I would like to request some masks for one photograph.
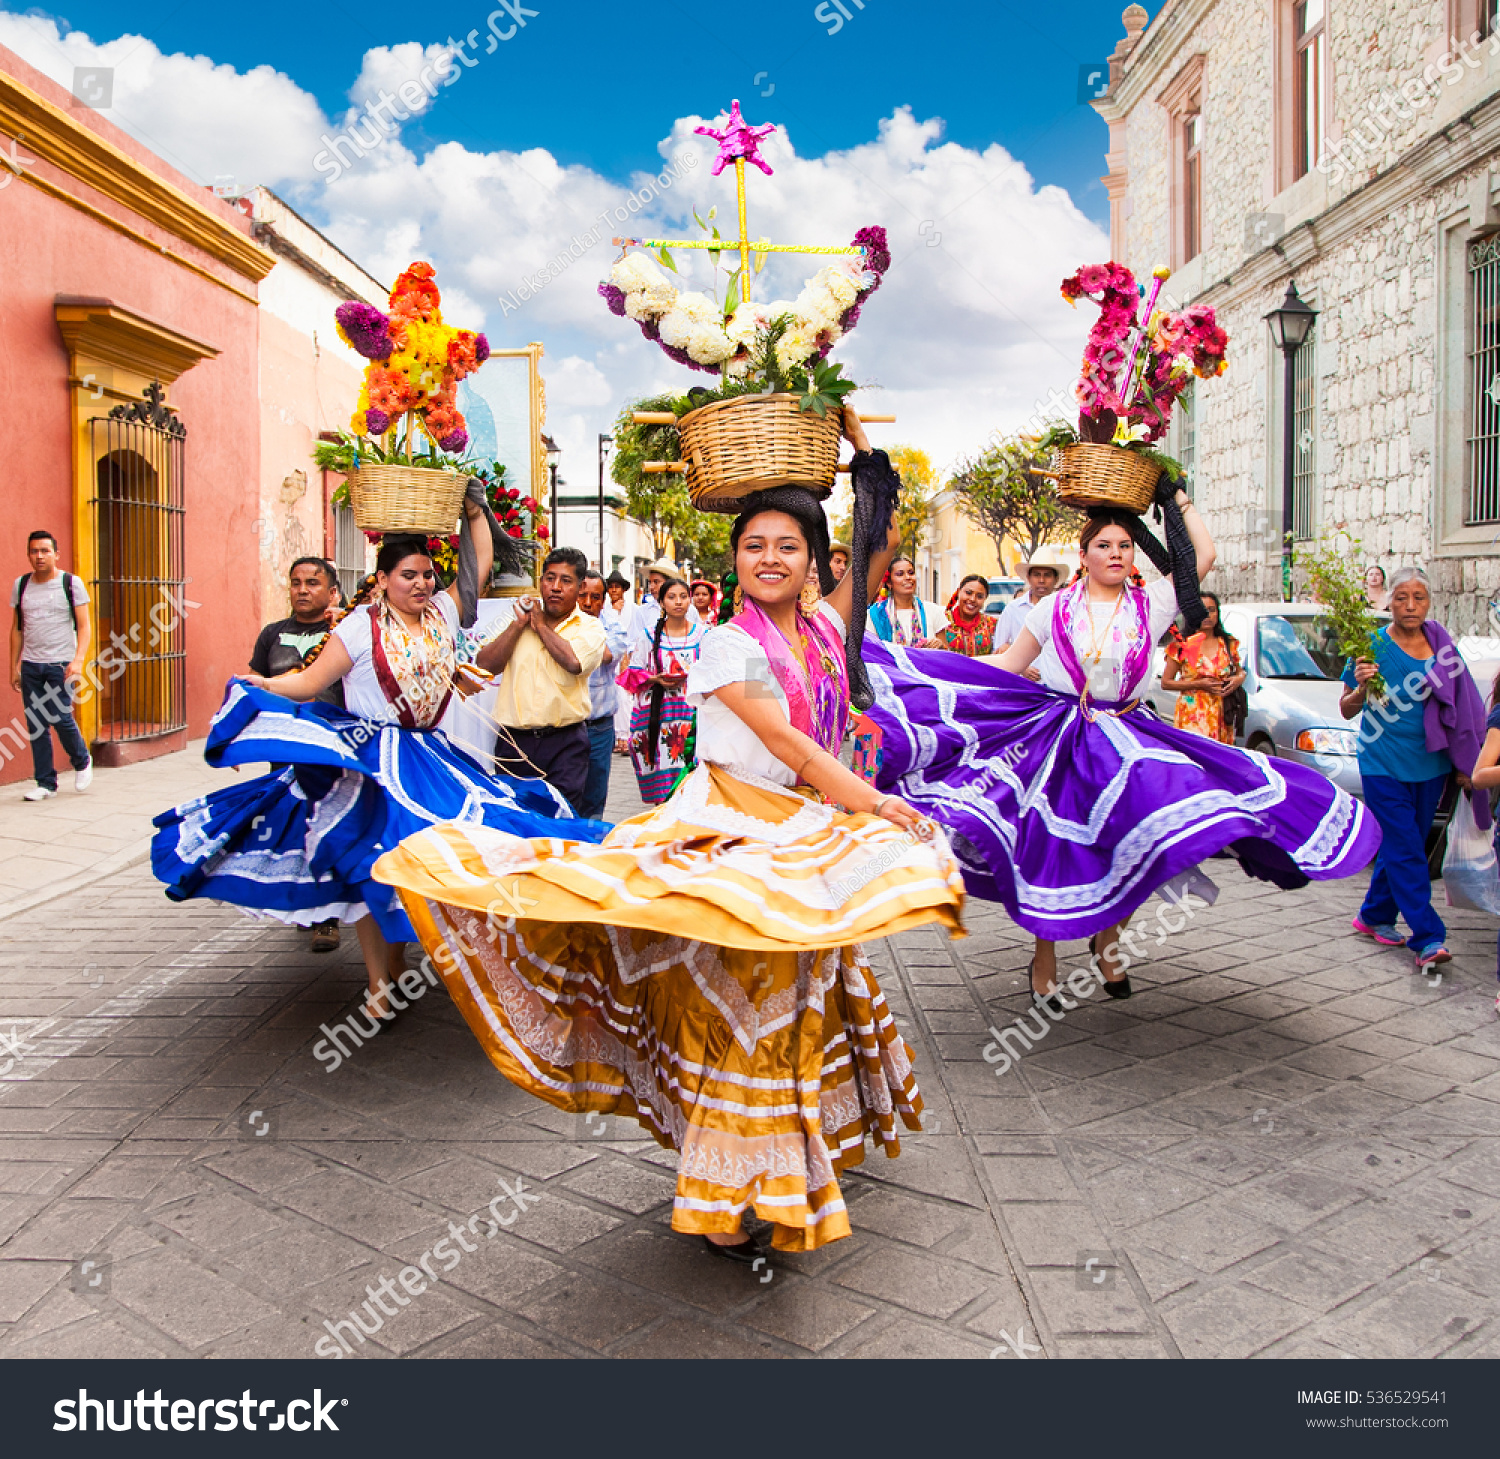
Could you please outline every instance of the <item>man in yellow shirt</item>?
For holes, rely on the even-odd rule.
[[[603,658],[607,640],[598,620],[581,612],[576,603],[588,562],[578,548],[553,548],[543,563],[539,599],[527,595],[517,599],[514,619],[504,631],[480,649],[475,658],[479,667],[501,676],[495,711],[502,729],[497,747],[498,766],[507,773],[522,776],[538,771],[577,811],[583,800],[589,768],[589,739],[585,722],[592,716],[588,680]]]

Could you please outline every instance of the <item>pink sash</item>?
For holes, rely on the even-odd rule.
[[[740,613],[731,621],[765,650],[771,671],[787,697],[790,723],[831,753],[838,754],[847,725],[849,706],[847,670],[843,643],[820,613],[796,615],[808,668],[805,674],[783,633],[748,596]]]

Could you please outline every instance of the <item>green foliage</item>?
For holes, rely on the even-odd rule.
[[[359,437],[340,431],[337,442],[317,441],[312,454],[315,467],[343,475],[346,479],[333,492],[331,500],[334,505],[344,505],[348,499],[348,478],[361,466],[378,465],[398,465],[475,475],[488,472],[490,468],[476,458],[460,458],[441,452],[429,442],[427,450],[406,456],[404,445],[394,444],[391,436]],[[503,473],[504,467],[494,462],[493,467]]]
[[[799,405],[802,411],[810,411],[821,417],[825,417],[830,407],[843,405],[847,395],[857,388],[855,382],[842,376],[843,364],[831,364],[825,359],[813,363],[810,381],[807,371],[792,371],[789,376],[794,389],[800,388],[803,392]]]
[[[888,448],[888,458],[902,480],[902,488],[897,510],[897,523],[900,534],[900,552],[914,557],[925,541],[930,504],[938,489],[937,473],[927,452],[910,444],[898,444]]]
[[[993,540],[1002,562],[1005,540],[1014,541],[1029,558],[1045,540],[1077,533],[1084,516],[1062,502],[1052,481],[1039,473],[1049,465],[1050,448],[1060,443],[1051,431],[1039,441],[1024,437],[1004,438],[960,466],[948,483],[965,515]],[[1053,430],[1072,430],[1062,424]]]
[[[679,398],[669,394],[643,399],[624,407],[616,421],[614,431],[615,451],[611,467],[611,478],[626,491],[626,513],[649,526],[657,556],[664,555],[670,542],[679,536],[695,513],[680,473],[646,473],[642,468],[648,461],[675,461],[680,459],[679,435],[676,426],[636,424],[632,418],[634,412],[671,412],[682,415]]]
[[[1376,637],[1379,625],[1369,605],[1362,573],[1356,564],[1363,560],[1362,543],[1343,532],[1335,532],[1331,536],[1319,538],[1312,547],[1297,554],[1297,566],[1305,572],[1308,590],[1316,603],[1325,608],[1341,652],[1355,659],[1375,659],[1377,655]],[[1384,699],[1386,692],[1384,678],[1378,673],[1367,682],[1367,696],[1373,700]]]

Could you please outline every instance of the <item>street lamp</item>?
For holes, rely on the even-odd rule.
[[[601,432],[598,437],[598,463],[599,469],[598,484],[598,568],[602,578],[605,564],[604,539],[604,460],[606,447],[613,443],[613,437]]]
[[[1292,601],[1292,571],[1294,524],[1295,384],[1294,375],[1295,357],[1312,329],[1316,314],[1298,295],[1294,281],[1289,281],[1286,295],[1280,306],[1266,315],[1273,339],[1284,355],[1284,405],[1282,511],[1282,579],[1283,601]]]
[[[551,531],[551,546],[555,548],[558,543],[558,469],[561,453],[553,438],[543,434],[542,439],[550,475],[549,483]]]

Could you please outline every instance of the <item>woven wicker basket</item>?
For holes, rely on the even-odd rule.
[[[1054,470],[1044,474],[1056,480],[1059,498],[1074,507],[1102,506],[1118,508],[1138,514],[1144,513],[1151,505],[1162,468],[1136,452],[1107,444],[1078,443],[1058,448],[1053,455]]]
[[[838,459],[843,412],[835,407],[824,417],[800,410],[798,396],[789,392],[739,397],[706,405],[683,416],[679,423],[682,460],[688,463],[686,485],[695,506],[704,510],[737,514],[741,498],[759,489],[792,484],[806,486],[823,498],[832,493]]]
[[[359,530],[369,532],[410,532],[429,535],[452,534],[463,510],[463,501],[469,478],[457,473],[426,468],[375,464],[364,466],[349,479],[350,502]]]

